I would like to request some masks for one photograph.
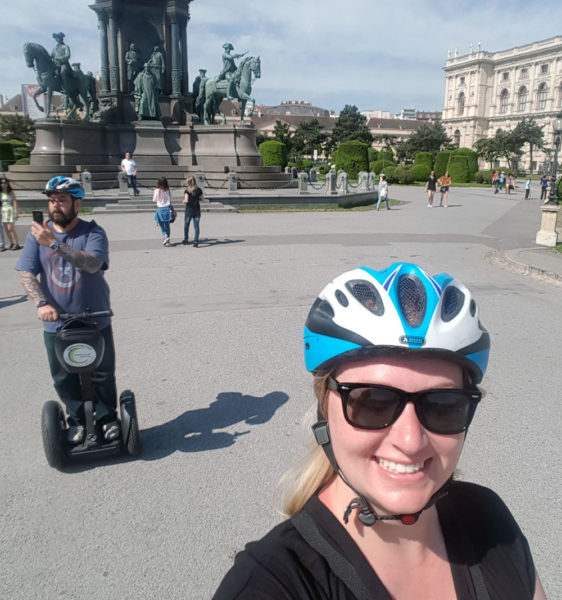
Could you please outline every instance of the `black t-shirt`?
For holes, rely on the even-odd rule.
[[[437,181],[436,177],[432,177],[430,176],[427,181],[428,190],[431,191],[436,191],[436,187]]]
[[[329,551],[318,551],[303,538],[290,519],[273,528],[262,540],[248,544],[245,550],[236,556],[234,565],[224,578],[213,599],[220,600],[357,600],[359,596],[355,595],[331,567],[329,561],[334,555],[344,557],[353,567],[353,577],[359,580],[371,599],[392,600],[390,595],[344,526],[317,497],[313,496],[302,510],[312,519],[316,530],[327,544]],[[479,600],[486,597],[475,593],[484,584],[490,600],[532,600],[535,587],[535,571],[528,543],[508,509],[499,497],[489,489],[469,483],[453,482],[448,489],[448,494],[436,504],[447,550],[458,600]]]
[[[192,216],[200,214],[200,199],[203,194],[202,190],[198,186],[195,191],[191,193],[186,188],[183,193],[188,195],[188,201],[186,207],[190,212]]]

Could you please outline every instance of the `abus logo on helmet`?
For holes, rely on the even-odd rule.
[[[69,345],[64,351],[63,356],[66,363],[72,366],[79,367],[85,367],[93,363],[96,359],[96,353],[94,348],[89,345],[81,343]]]
[[[425,339],[424,337],[416,336],[406,336],[404,335],[399,337],[399,342],[403,344],[422,346],[425,344]]]

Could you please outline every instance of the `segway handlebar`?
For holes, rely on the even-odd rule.
[[[59,316],[60,319],[64,321],[71,319],[89,319],[103,317],[112,317],[114,312],[110,309],[111,310],[93,311],[87,311],[80,313],[61,313]]]

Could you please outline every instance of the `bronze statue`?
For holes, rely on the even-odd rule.
[[[193,90],[192,94],[195,101],[195,112],[198,117],[200,122],[202,123],[204,119],[203,112],[203,106],[201,102],[199,102],[199,94],[201,89],[205,84],[207,80],[206,73],[206,69],[199,69],[199,75],[195,79],[193,85]]]
[[[84,120],[90,120],[90,79],[80,71],[73,71],[69,64],[70,50],[63,42],[64,34],[59,34],[53,34],[58,43],[52,53],[57,59],[53,59],[44,47],[36,43],[26,43],[23,47],[25,60],[28,67],[35,70],[39,87],[33,95],[33,99],[38,109],[45,112],[48,119],[51,111],[52,95],[54,91],[62,93],[69,99],[65,101],[69,107],[68,119],[74,118],[78,109],[85,108]],[[39,105],[36,97],[42,94],[46,94],[46,110]]]
[[[150,68],[155,76],[157,83],[159,92],[163,94],[164,90],[165,59],[158,45],[155,45],[151,56],[148,62]]]
[[[137,76],[134,83],[135,107],[137,114],[140,119],[158,119],[160,115],[158,97],[158,83],[149,63],[144,63],[144,69]]]
[[[235,90],[233,78],[237,70],[235,59],[243,57],[247,52],[240,54],[229,54],[234,48],[231,43],[226,42],[223,46],[224,52],[222,57],[223,63],[223,67],[216,79],[220,81],[224,80],[228,81],[226,99],[230,101],[234,99],[235,95]]]
[[[240,100],[241,119],[243,121],[247,102],[251,102],[250,117],[253,112],[255,105],[255,99],[250,96],[253,77],[261,78],[261,62],[259,57],[246,57],[232,74],[230,80],[221,80],[217,77],[207,79],[204,84],[200,83],[200,90],[196,103],[196,107],[202,107],[203,121],[206,125],[214,123],[215,115],[220,114],[225,124],[226,118],[219,108],[223,99],[228,96],[228,88],[232,85],[231,97]],[[229,43],[224,46],[231,46]]]
[[[134,82],[136,77],[139,72],[139,62],[138,55],[135,49],[135,44],[131,43],[129,46],[129,50],[125,53],[125,62],[127,66],[126,71],[127,82],[128,92],[132,91],[134,87]]]

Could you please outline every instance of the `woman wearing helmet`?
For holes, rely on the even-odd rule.
[[[504,503],[492,491],[474,484],[452,481],[469,426],[482,396],[478,388],[487,366],[490,343],[488,332],[480,325],[478,308],[468,289],[446,273],[432,277],[416,265],[398,262],[381,271],[359,268],[340,275],[324,288],[309,312],[304,331],[305,362],[314,379],[319,421],[312,427],[318,445],[306,460],[284,477],[283,511],[290,517],[259,541],[247,545],[217,590],[215,599],[237,598],[446,599],[545,598],[526,540]]]

